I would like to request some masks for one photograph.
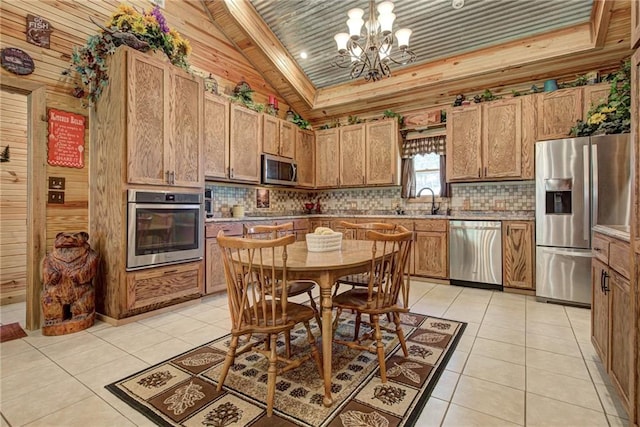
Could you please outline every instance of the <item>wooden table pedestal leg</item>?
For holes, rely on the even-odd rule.
[[[320,292],[321,296],[322,324],[322,347],[323,369],[325,392],[323,403],[326,407],[330,407],[333,403],[331,392],[332,364],[332,308],[331,287],[321,287]]]

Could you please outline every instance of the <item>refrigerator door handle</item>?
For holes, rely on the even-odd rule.
[[[543,247],[543,251],[547,253],[556,255],[565,256],[575,257],[592,258],[593,256],[592,252],[588,250],[578,251],[574,251],[568,250],[561,248]]]
[[[583,172],[584,176],[583,195],[583,213],[584,217],[583,236],[584,240],[590,241],[590,206],[589,202],[590,178],[590,171],[589,150],[588,152],[589,144],[583,146]]]

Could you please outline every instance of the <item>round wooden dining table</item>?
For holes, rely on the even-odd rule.
[[[287,246],[287,280],[304,279],[313,280],[318,283],[320,289],[322,325],[322,347],[324,390],[323,402],[325,406],[330,406],[334,403],[331,395],[332,325],[332,288],[338,278],[346,275],[365,272],[371,270],[372,256],[372,242],[359,240],[343,240],[341,250],[322,252],[309,252],[305,241],[299,241]],[[276,268],[283,265],[281,258],[276,251]],[[271,259],[265,259],[261,262],[271,267]]]

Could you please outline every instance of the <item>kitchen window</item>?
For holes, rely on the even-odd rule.
[[[440,195],[441,191],[440,176],[440,155],[435,153],[428,153],[430,154],[417,155],[413,158],[414,164],[416,183],[416,188],[419,189],[426,187],[428,187],[432,189],[436,195]]]
[[[402,148],[402,184],[401,197],[406,198],[415,198],[417,190],[427,187],[431,188],[437,197],[449,197],[450,192],[446,183],[445,170],[445,153],[446,137],[442,134],[427,136],[419,135],[411,139],[411,134],[403,141]]]

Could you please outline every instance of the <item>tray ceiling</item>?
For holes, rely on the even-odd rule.
[[[463,9],[453,9],[451,0],[395,0],[395,16],[394,31],[405,26],[413,31],[409,46],[418,55],[417,65],[495,45],[589,22],[594,0],[466,0]],[[333,36],[339,32],[346,32],[347,10],[358,6],[368,15],[368,0],[339,1],[335,0],[249,0],[254,8],[315,87],[319,89],[350,81],[348,70],[330,66],[331,60],[337,52]],[[305,60],[299,56],[303,51],[309,55]],[[392,66],[392,74],[403,67]]]

